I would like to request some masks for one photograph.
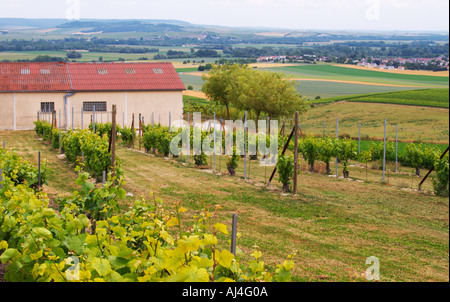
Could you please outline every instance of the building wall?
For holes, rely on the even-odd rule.
[[[14,106],[14,94],[12,93],[2,93],[4,94],[0,94],[0,130],[14,130],[14,114],[13,110]]]
[[[64,110],[64,97],[67,93],[0,93],[0,103],[2,107],[0,111],[0,130],[27,130],[35,128],[33,123],[37,118],[37,114],[41,107],[41,102],[54,102],[58,122],[59,120],[59,111],[61,113],[62,128],[69,127],[80,128],[83,121],[83,128],[87,128],[92,118],[92,112],[83,112],[83,118],[82,113],[83,102],[107,102],[107,112],[96,112],[95,117],[97,122],[111,122],[112,118],[111,112],[113,103],[117,106],[117,112],[116,121],[121,126],[126,125],[130,127],[132,122],[132,116],[135,115],[135,128],[138,128],[139,114],[144,118],[145,124],[151,123],[153,112],[155,124],[161,121],[161,125],[168,126],[169,122],[169,113],[170,111],[172,121],[177,120],[182,116],[183,110],[182,91],[177,91],[173,92],[78,92],[67,98],[67,114]],[[42,114],[40,118],[50,120],[50,114]],[[16,113],[14,117],[14,107]]]
[[[0,102],[1,106],[0,117],[0,130],[29,130],[34,128],[33,122],[37,120],[37,115],[41,108],[41,102],[55,102],[55,110],[63,109],[63,101],[64,93],[0,93]],[[42,114],[40,118],[50,120],[51,114]]]

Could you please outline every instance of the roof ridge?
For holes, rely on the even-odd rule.
[[[70,72],[69,67],[67,63],[66,61],[66,63],[67,73],[69,78],[69,82],[70,84],[71,90],[75,90],[73,88],[73,85]]]

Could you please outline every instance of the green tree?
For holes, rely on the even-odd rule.
[[[302,112],[306,111],[306,104],[295,87],[295,81],[287,81],[281,73],[263,72],[244,67],[236,76],[229,89],[229,92],[232,97],[234,104],[238,109],[254,112],[257,122],[263,113],[267,114],[271,117],[278,117],[280,118],[292,116],[296,111]]]
[[[233,102],[233,98],[236,97],[236,92],[233,92],[232,87],[232,83],[236,80],[240,73],[244,72],[247,67],[236,65],[215,65],[211,70],[208,75],[204,75],[202,78],[205,82],[202,88],[202,90],[206,95],[209,99],[217,103],[225,106],[227,111],[227,118],[230,119],[230,107]]]
[[[225,106],[227,110],[227,118],[230,118],[230,106],[243,110],[254,112],[257,121],[264,112],[271,117],[287,117],[291,116],[297,111],[302,112],[306,111],[307,106],[295,86],[295,81],[287,81],[281,73],[263,72],[251,69],[246,65],[231,65],[213,66],[209,74],[203,76],[204,84],[202,90],[210,99]]]
[[[68,57],[66,58],[73,59],[77,59],[82,58],[82,54],[78,52],[74,51],[68,51],[66,55]]]
[[[306,103],[299,93],[295,86],[297,82],[288,80],[280,73],[262,72],[254,71],[260,73],[260,86],[262,97],[265,101],[265,106],[264,111],[271,117],[278,117],[282,118],[287,117],[292,117],[297,110],[300,114],[306,111],[307,107]]]

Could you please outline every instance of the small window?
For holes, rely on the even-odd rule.
[[[83,102],[83,111],[92,112],[93,112],[94,107],[95,105],[95,111],[98,112],[106,112],[107,110],[107,103],[105,102]]]
[[[103,75],[109,74],[108,73],[107,69],[98,69],[98,74]]]
[[[50,70],[48,69],[41,69],[40,72],[41,75],[49,75],[50,74]]]
[[[53,112],[54,110],[54,102],[41,102],[41,112]]]
[[[135,74],[135,72],[136,74],[135,69],[126,69],[126,73],[129,74]]]
[[[29,75],[30,73],[30,69],[21,69],[21,75]]]
[[[163,74],[163,70],[161,69],[153,69],[153,72],[156,74]]]

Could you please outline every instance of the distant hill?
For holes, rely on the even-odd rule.
[[[125,21],[121,20],[101,21],[96,20],[94,21],[76,21],[62,24],[57,26],[59,28],[93,28],[89,31],[98,32],[108,33],[125,32],[169,32],[167,31],[176,32],[181,32],[185,26],[177,25],[175,24],[161,23],[154,21],[139,21],[133,20]]]
[[[33,28],[40,29],[57,27],[58,28],[94,28],[99,31],[108,32],[122,32],[137,31],[152,32],[179,31],[186,26],[193,26],[190,23],[177,20],[161,20],[157,19],[139,20],[95,19],[82,19],[78,21],[68,22],[68,19],[36,19],[14,18],[0,18],[0,29],[17,28]]]
[[[5,29],[15,27],[20,27],[43,28],[47,28],[56,27],[56,26],[64,23],[68,21],[65,19],[36,19],[14,18],[0,18],[0,29]]]
[[[66,19],[36,19],[14,18],[0,18],[0,30],[9,30],[11,36],[12,31],[20,33],[22,29],[26,29],[28,34],[35,29],[37,31],[50,28],[62,28],[62,35],[66,34],[65,29],[79,31],[86,33],[98,32],[107,33],[129,33],[136,32],[166,34],[170,32],[175,33],[185,32],[194,35],[199,39],[218,44],[230,43],[230,39],[236,41],[244,40],[248,43],[267,44],[292,44],[313,43],[329,43],[335,41],[379,41],[394,42],[403,41],[407,42],[420,41],[449,42],[449,32],[439,33],[435,32],[425,33],[401,32],[397,31],[383,32],[329,31],[321,31],[285,29],[274,29],[258,27],[249,28],[194,24],[178,20],[147,19],[83,19],[76,21],[70,21]],[[182,45],[188,42],[183,41]]]

